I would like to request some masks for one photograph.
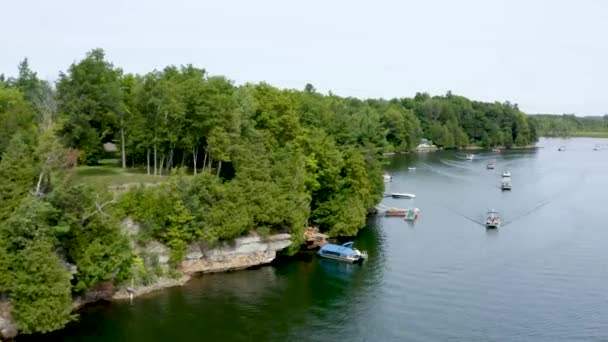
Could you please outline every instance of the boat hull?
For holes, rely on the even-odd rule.
[[[361,257],[352,258],[348,258],[330,255],[324,254],[317,254],[321,257],[328,259],[330,259],[342,262],[349,263],[353,264],[362,263],[364,259]]]

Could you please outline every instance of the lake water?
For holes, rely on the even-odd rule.
[[[200,276],[183,287],[168,289],[133,301],[100,305],[85,309],[79,320],[60,332],[43,336],[44,340],[71,341],[310,341],[517,341],[571,341],[608,340],[608,146],[601,151],[591,151],[597,143],[606,144],[608,140],[592,139],[540,140],[537,151],[480,152],[476,160],[466,161],[462,152],[443,152],[392,157],[387,170],[393,174],[393,182],[387,185],[387,191],[414,192],[417,196],[415,200],[384,199],[385,206],[420,207],[421,217],[413,226],[398,218],[374,217],[355,240],[355,246],[369,252],[369,259],[363,266],[342,264],[310,255],[253,270]],[[507,225],[495,230],[488,230],[473,221],[482,221],[488,208],[498,209]],[[512,192],[500,192],[500,173],[511,170],[513,188]],[[489,160],[496,160],[496,170],[485,170]],[[567,145],[567,152],[557,152],[559,145]],[[408,166],[417,167],[416,171],[408,171]]]

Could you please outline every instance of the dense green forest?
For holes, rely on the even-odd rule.
[[[593,116],[579,117],[572,114],[554,115],[544,114],[529,115],[529,121],[536,125],[539,136],[556,137],[585,136],[599,136],[608,137],[608,115],[600,116]]]
[[[10,299],[14,319],[22,333],[45,332],[60,328],[73,318],[71,311],[72,297],[105,283],[121,284],[127,280],[145,284],[164,273],[151,261],[132,253],[130,241],[121,230],[121,222],[127,215],[142,225],[136,244],[157,239],[172,248],[170,275],[175,275],[189,242],[201,241],[211,245],[220,240],[228,240],[253,231],[263,235],[279,232],[291,232],[294,242],[288,253],[293,253],[301,244],[305,227],[315,224],[332,236],[353,236],[365,223],[367,211],[380,201],[384,188],[382,177],[383,152],[414,150],[423,136],[443,148],[529,145],[537,140],[535,124],[511,103],[481,103],[448,93],[440,97],[421,93],[412,98],[362,100],[322,94],[308,83],[303,90],[279,89],[266,83],[237,85],[228,79],[192,66],[170,67],[143,75],[127,74],[106,60],[103,50],[95,49],[69,67],[53,84],[39,79],[26,60],[19,64],[17,77],[0,76],[0,268],[0,296]],[[139,186],[119,195],[74,176],[79,169],[118,157],[117,167],[164,179],[155,186]],[[103,144],[117,145],[117,151],[109,153]]]

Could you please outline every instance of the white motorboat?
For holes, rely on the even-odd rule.
[[[493,210],[489,210],[491,211],[488,211],[487,216],[485,223],[486,228],[498,228],[501,224],[501,220],[497,211]]]
[[[395,198],[403,198],[412,199],[416,197],[415,194],[409,193],[390,193],[389,196]]]
[[[475,156],[474,154],[468,154],[466,157],[467,160],[474,160]]]
[[[511,177],[511,173],[508,171],[504,171],[506,172],[503,172],[502,176],[503,178],[507,178]]]
[[[385,184],[387,182],[391,182],[392,180],[392,176],[389,174],[384,174],[383,176]]]

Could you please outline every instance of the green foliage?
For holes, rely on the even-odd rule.
[[[11,140],[7,150],[0,161],[0,192],[0,221],[6,219],[28,193],[34,189],[37,173],[32,152],[32,148],[28,146],[20,133],[16,133]]]
[[[578,136],[591,136],[603,134],[608,136],[608,114],[602,117],[598,116],[578,117],[574,115],[554,115],[538,114],[528,116],[528,123],[531,133],[535,135],[554,137],[555,136],[561,137]]]
[[[0,276],[0,286],[9,292],[13,309],[12,314],[16,321],[19,329],[25,333],[46,332],[61,328],[71,319],[71,294],[70,275],[55,252],[58,242],[54,234],[53,225],[58,212],[50,204],[32,197],[26,197],[19,206],[9,218],[0,224],[0,238],[2,242],[0,246],[0,254],[8,258],[0,267],[7,269],[7,273]]]
[[[70,287],[70,275],[55,252],[53,244],[42,238],[33,240],[25,248],[17,253],[13,262],[12,283],[10,287],[10,292],[12,307],[12,315],[16,321],[19,330],[24,333],[47,332],[62,328],[73,318],[71,314],[72,308],[72,301]]]
[[[10,88],[0,83],[0,159],[3,158],[3,154],[7,151],[9,144],[14,134],[19,133],[23,141],[32,146],[35,138],[36,117],[32,106],[24,98],[23,93],[16,88]]]
[[[112,64],[106,61],[103,50],[96,49],[90,51],[82,61],[71,65],[66,74],[61,73],[57,87],[62,123],[61,135],[64,139],[67,146],[83,151],[81,157],[87,164],[94,164],[99,160],[103,153],[102,143],[112,140],[117,131],[117,116],[121,110],[121,70],[114,68]]]

